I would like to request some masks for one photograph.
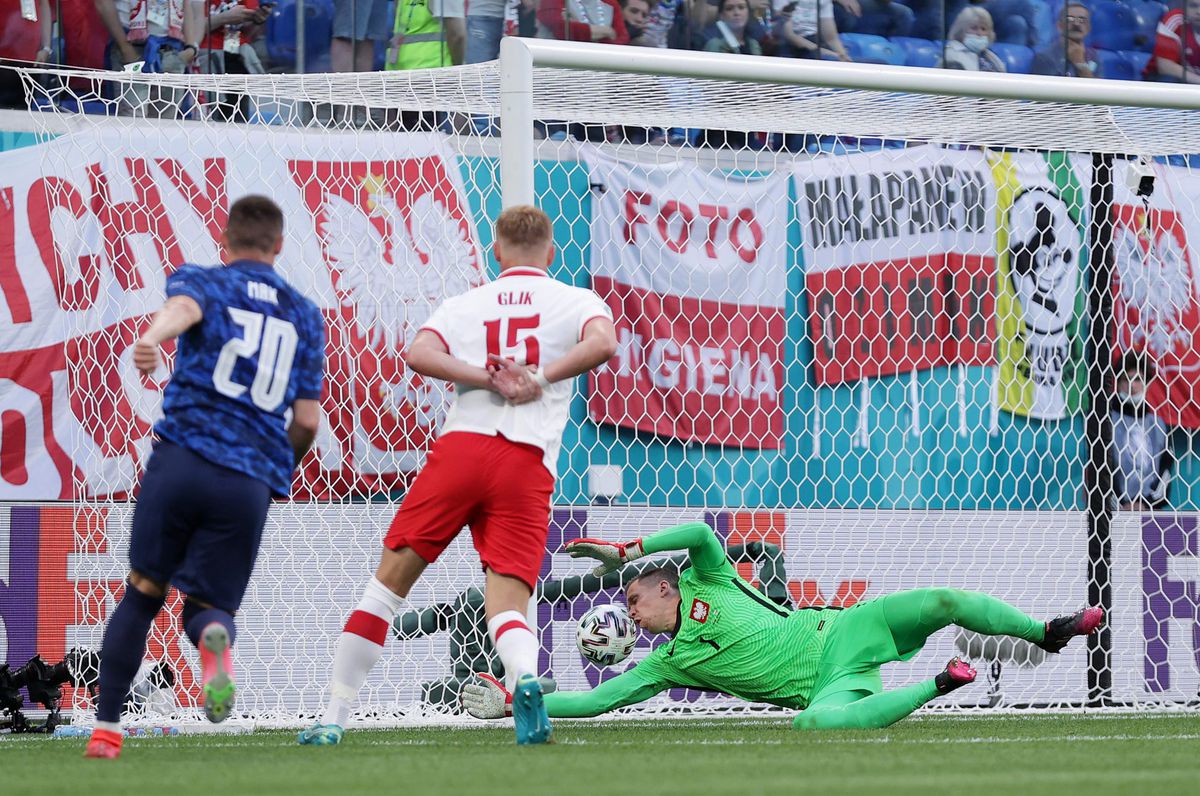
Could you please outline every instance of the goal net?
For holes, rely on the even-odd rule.
[[[1101,602],[1112,618],[1103,634],[1053,657],[1024,642],[945,629],[910,662],[884,668],[888,688],[930,677],[957,653],[977,663],[982,681],[935,704],[960,709],[1183,705],[1200,691],[1200,599],[1196,598],[1200,472],[1191,444],[1200,421],[1200,248],[1199,112],[1144,104],[1187,105],[1168,88],[1098,89],[1102,81],[989,80],[898,68],[790,64],[813,81],[750,74],[763,60],[710,56],[749,80],[683,76],[695,54],[678,54],[677,75],[640,73],[633,48],[627,73],[535,65],[531,74],[532,146],[495,135],[505,94],[498,63],[404,74],[183,76],[30,70],[23,73],[36,113],[6,116],[18,133],[0,158],[0,261],[7,332],[0,355],[4,466],[0,478],[0,647],[15,666],[36,652],[55,660],[74,647],[98,648],[105,619],[121,594],[133,503],[168,369],[143,379],[131,365],[130,345],[162,300],[165,275],[182,262],[217,263],[228,203],[249,192],[271,195],[287,214],[280,271],[323,307],[328,327],[327,391],[316,449],[303,461],[291,499],[273,504],[257,568],[238,621],[239,710],[258,724],[301,724],[322,708],[335,640],[377,558],[381,539],[442,420],[452,391],[404,369],[404,348],[439,301],[497,275],[491,231],[513,173],[555,222],[555,278],[595,289],[614,311],[619,353],[580,385],[566,430],[542,582],[530,610],[540,630],[542,673],[562,689],[587,689],[638,661],[659,639],[643,638],[629,662],[604,670],[585,663],[575,649],[574,622],[593,604],[622,601],[619,577],[600,582],[560,550],[574,536],[626,540],[681,521],[706,520],[730,547],[742,575],[787,609],[842,606],[906,588],[943,585],[990,592],[1041,618]],[[482,624],[481,573],[469,540],[461,537],[421,579],[360,699],[363,722],[454,720],[460,686],[472,671],[500,670]],[[166,662],[174,683],[150,682],[135,708],[147,715],[196,715],[199,665],[171,615],[154,627],[146,668]],[[726,713],[747,708],[723,695],[677,689],[630,710],[633,715]],[[84,688],[66,689],[66,704],[86,715],[93,702]],[[1090,103],[1050,101],[1072,84]]]

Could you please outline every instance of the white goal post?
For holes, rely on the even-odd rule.
[[[335,638],[451,396],[404,371],[402,350],[435,303],[495,274],[490,227],[502,206],[537,203],[553,217],[559,254],[553,276],[598,290],[614,311],[622,347],[610,363],[580,385],[566,433],[540,595],[530,609],[541,629],[543,672],[564,689],[588,688],[608,676],[575,653],[573,623],[594,604],[621,600],[617,582],[596,583],[559,548],[574,535],[625,540],[680,521],[707,520],[739,557],[739,570],[782,605],[845,605],[900,589],[942,584],[991,592],[1041,616],[1099,601],[1113,620],[1097,639],[1050,660],[1034,647],[945,630],[915,660],[885,670],[889,687],[925,678],[956,652],[979,661],[987,683],[957,692],[943,706],[970,710],[1182,707],[1200,691],[1195,565],[1200,547],[1200,468],[1192,442],[1200,413],[1200,212],[1200,93],[1193,87],[760,58],[506,37],[498,63],[406,73],[230,76],[22,70],[36,112],[9,121],[37,139],[0,155],[0,319],[15,331],[0,349],[0,409],[10,437],[0,480],[0,557],[19,577],[0,571],[0,647],[15,667],[35,652],[57,660],[72,646],[94,647],[121,586],[130,515],[165,372],[141,381],[127,363],[132,334],[161,301],[164,275],[182,262],[217,262],[223,210],[240,194],[265,191],[284,207],[288,238],[278,268],[320,304],[331,332],[324,431],[289,500],[273,505],[258,568],[241,615],[237,657],[246,719],[260,725],[300,724],[320,710]],[[456,692],[470,671],[499,666],[482,631],[478,564],[463,538],[422,579],[361,699],[361,722],[457,721]],[[179,679],[142,710],[196,715],[195,657],[170,621],[156,627],[147,662],[169,662]],[[713,715],[748,709],[721,696],[676,689],[626,715]],[[1114,404],[1115,359],[1132,351],[1158,367],[1141,412]],[[1143,454],[1155,444],[1174,455],[1146,469]],[[77,688],[66,702],[86,716],[92,702]],[[68,113],[88,101],[112,115]]]

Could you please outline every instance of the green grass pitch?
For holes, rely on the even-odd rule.
[[[1192,715],[1080,716],[1037,715],[993,718],[926,717],[906,720],[886,730],[803,734],[792,730],[786,718],[558,722],[555,746],[518,748],[508,728],[449,729],[443,728],[350,732],[339,748],[298,747],[293,732],[270,731],[238,736],[188,736],[128,740],[120,761],[82,760],[84,740],[25,736],[0,739],[0,792],[7,796],[73,794],[92,796],[142,794],[232,796],[239,794],[403,795],[540,794],[841,794],[1131,794],[1149,796],[1200,793],[1200,716]]]

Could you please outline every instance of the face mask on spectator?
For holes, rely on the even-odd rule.
[[[1125,391],[1118,391],[1117,396],[1121,402],[1129,405],[1134,408],[1139,408],[1145,403],[1145,396],[1144,392],[1132,393]]]
[[[985,35],[965,35],[962,41],[965,47],[970,51],[977,54],[986,50],[990,43],[989,37]]]

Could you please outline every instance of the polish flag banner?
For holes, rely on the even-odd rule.
[[[780,393],[784,376],[782,359],[785,331],[788,198],[788,175],[749,179],[711,173],[692,164],[646,165],[619,162],[586,145],[580,149],[589,167],[593,189],[591,229],[591,286],[611,307],[618,337],[618,352],[610,362],[590,376],[589,413],[594,421],[692,442],[758,449],[782,448],[784,419]]]
[[[0,485],[0,499],[31,500],[119,497],[133,494],[150,449],[171,362],[147,377],[132,366],[132,345],[163,301],[165,280],[182,262],[215,266],[222,260],[221,236],[231,201],[268,190],[285,214],[285,246],[274,267],[321,307],[327,324],[326,390],[320,433],[293,486],[298,499],[333,499],[403,487],[420,465],[452,397],[445,386],[406,371],[404,349],[439,301],[485,281],[483,258],[456,158],[442,137],[434,134],[363,134],[352,137],[278,132],[267,148],[253,129],[190,130],[166,125],[150,139],[131,127],[78,132],[37,147],[0,153]]]

